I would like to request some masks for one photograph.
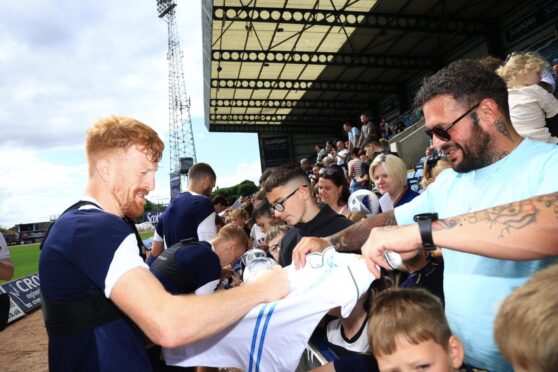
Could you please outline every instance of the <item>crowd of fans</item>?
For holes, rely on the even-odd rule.
[[[261,189],[254,194],[243,198],[235,203],[229,202],[219,195],[212,199],[218,223],[217,232],[221,226],[235,225],[243,229],[249,237],[245,258],[268,257],[284,267],[291,263],[290,253],[301,236],[326,236],[364,218],[393,208],[408,202],[418,195],[417,191],[411,189],[407,181],[407,170],[403,161],[391,152],[386,138],[377,138],[374,133],[386,133],[381,127],[373,125],[367,113],[362,113],[361,118],[364,129],[360,130],[347,123],[342,125],[348,138],[329,142],[324,147],[316,144],[316,157],[313,163],[306,159],[301,159],[298,166],[286,165],[273,171],[266,171],[260,178]],[[385,280],[375,282],[374,289],[361,299],[348,319],[328,315],[323,326],[316,331],[315,337],[320,337],[341,358],[324,366],[325,370],[376,369],[376,363],[370,352],[367,335],[368,312],[370,308],[370,294],[388,286]],[[403,287],[426,287],[443,301],[442,279],[443,262],[439,253],[424,253],[407,262],[406,266],[389,274],[386,279],[393,285],[399,284]],[[298,212],[289,210],[280,211],[270,192],[284,186],[298,176],[306,177],[308,187],[295,189],[311,198],[299,219],[287,217]],[[240,285],[246,261],[239,258],[237,263],[224,268],[228,277],[220,284],[224,288]],[[327,208],[341,222],[337,229],[331,228],[332,223],[321,225],[331,227],[321,234],[315,230],[307,231],[312,223],[324,217],[317,216]],[[436,177],[437,163],[446,159],[437,155],[429,156],[424,168],[430,183]],[[315,215],[306,218],[314,205],[316,209]],[[272,186],[266,184],[271,175]],[[382,198],[387,202],[379,204]],[[275,203],[273,208],[270,201]]]
[[[370,247],[381,240],[372,228],[389,224],[374,225],[374,221],[381,219],[408,226],[412,210],[413,201],[436,206],[442,196],[447,208],[452,202],[450,197],[465,198],[464,192],[447,196],[445,191],[460,190],[469,175],[484,186],[474,192],[467,212],[494,206],[491,200],[484,205],[479,200],[490,197],[489,190],[496,181],[503,182],[502,159],[513,156],[518,165],[529,160],[516,154],[529,153],[541,160],[524,167],[539,177],[530,181],[529,190],[509,197],[515,200],[556,191],[552,172],[558,138],[552,136],[545,119],[558,115],[558,102],[553,95],[553,86],[539,85],[547,63],[534,53],[515,53],[506,60],[456,61],[428,80],[417,94],[417,103],[425,108],[425,114],[441,120],[427,123],[431,144],[425,151],[423,178],[418,189],[410,187],[406,163],[389,149],[388,139],[406,128],[400,120],[374,122],[367,111],[360,115],[360,127],[349,123],[342,124],[345,137],[314,146],[317,155],[264,172],[260,179],[260,191],[232,203],[220,196],[209,199],[218,177],[209,164],[198,163],[189,170],[189,189],[171,202],[157,224],[153,247],[146,262],[155,276],[172,295],[211,293],[215,290],[239,293],[235,296],[219,296],[231,307],[238,295],[247,301],[252,297],[246,288],[257,272],[254,264],[287,266],[301,263],[296,257],[312,237],[318,237],[339,251],[361,251],[367,260]],[[424,370],[485,370],[484,363],[501,367],[498,351],[490,350],[482,361],[484,350],[473,350],[483,365],[463,364],[475,341],[469,338],[460,340],[450,329],[451,319],[445,320],[451,295],[453,307],[461,293],[444,293],[444,268],[464,258],[452,250],[428,249],[420,226],[421,243],[413,255],[402,255],[402,264],[383,271],[344,319],[334,308],[315,332],[313,340],[322,342],[338,356],[329,363],[316,367],[315,371],[398,371],[410,368]],[[466,284],[481,286],[480,278],[505,276],[507,286],[517,273],[525,277],[549,265],[503,303],[494,325],[478,331],[490,333],[493,326],[497,343],[506,359],[521,370],[549,371],[558,369],[556,331],[540,323],[557,324],[555,296],[538,297],[533,293],[553,287],[548,278],[556,280],[556,267],[551,254],[484,253],[473,249],[467,260],[481,257],[473,271],[461,273],[464,277],[478,282]],[[41,262],[45,283],[56,274],[51,257],[55,239],[51,238]],[[131,258],[135,245],[122,226],[114,246],[125,245]],[[151,365],[158,370],[165,370],[160,348],[153,346],[150,352]],[[116,287],[116,304],[127,303],[129,287]],[[146,330],[152,317],[136,315],[132,306],[125,307]],[[486,325],[488,301],[468,305],[479,306],[480,319]],[[285,288],[276,289],[273,297],[261,296],[252,305],[281,297]],[[531,224],[519,219],[506,226],[507,231]],[[159,338],[161,345],[171,347],[184,341]],[[47,298],[56,299],[56,287],[45,285]],[[556,213],[556,199],[541,202]],[[92,196],[87,209],[101,210]],[[151,295],[162,296],[157,286],[151,284]],[[269,272],[262,280],[269,286],[274,282]],[[240,319],[246,308],[234,312],[234,319]],[[536,311],[526,311],[522,301],[528,302]],[[204,338],[216,332],[198,329]],[[441,230],[459,225],[445,221]],[[57,226],[62,231],[64,221],[74,217],[65,216]],[[120,124],[110,122],[100,125],[101,129]],[[100,195],[112,195],[100,185]],[[81,208],[68,214],[87,214]],[[504,259],[511,261],[503,268],[498,264]],[[179,309],[179,300],[167,300]],[[469,216],[466,223],[483,219]],[[430,243],[435,216],[430,222]],[[478,297],[484,299],[490,293],[491,288]],[[539,345],[533,349],[523,346],[532,343]],[[486,85],[479,88],[473,77]],[[450,190],[440,189],[441,180]],[[442,110],[449,106],[459,113]],[[537,343],[544,338],[550,346]],[[466,117],[469,123],[457,126]],[[114,254],[114,260],[127,261]],[[350,240],[361,242],[350,247]],[[91,265],[82,258],[84,268]],[[513,261],[532,261],[524,265]],[[474,172],[490,169],[487,174]],[[149,283],[149,276],[140,279]],[[94,178],[93,184],[103,184]]]
[[[341,124],[346,137],[315,145],[316,156],[301,159],[298,165],[287,165],[262,173],[259,191],[230,205],[221,195],[213,198],[216,226],[215,234],[228,226],[235,226],[247,236],[247,245],[221,261],[231,263],[222,268],[225,275],[219,286],[224,289],[242,285],[242,273],[252,260],[264,258],[282,266],[290,265],[293,247],[305,236],[329,236],[367,217],[394,209],[411,201],[434,182],[437,176],[453,165],[440,148],[429,146],[422,161],[423,170],[421,183],[414,190],[408,182],[408,170],[403,160],[389,150],[388,139],[406,128],[400,119],[391,124],[382,118],[377,124],[373,123],[370,113],[365,112],[360,116],[361,128],[350,123]],[[420,362],[434,368],[437,362],[451,370],[477,368],[463,364],[464,349],[459,339],[452,335],[443,312],[445,298],[443,287],[444,260],[440,248],[432,251],[420,250],[395,270],[383,273],[382,279],[374,282],[366,295],[361,298],[348,318],[341,318],[338,311],[332,311],[314,333],[313,340],[320,339],[337,355],[336,360],[315,369],[317,371],[378,370],[378,363],[400,368],[399,362],[417,353],[425,353],[426,348],[441,357],[434,364],[425,359]],[[540,141],[556,143],[558,139],[550,134],[545,118],[554,117],[558,112],[558,101],[541,81],[541,74],[548,65],[535,53],[517,53],[502,61],[491,57],[480,61],[485,67],[496,71],[508,85],[511,122],[520,135]],[[287,200],[298,193],[298,202],[287,205]],[[213,247],[216,254],[222,256],[223,248]],[[513,360],[509,346],[503,352]],[[499,324],[497,332],[505,334],[504,326]],[[207,184],[215,184],[213,173]],[[507,341],[497,334],[501,345]]]
[[[326,236],[336,232],[335,228],[321,233],[312,227],[326,208],[334,212],[349,225],[376,214],[388,211],[411,201],[432,183],[440,173],[451,166],[451,162],[439,148],[429,146],[422,161],[423,175],[418,188],[413,189],[408,182],[408,170],[403,161],[389,149],[388,139],[406,128],[399,120],[390,125],[384,118],[374,125],[370,113],[365,112],[360,116],[361,128],[348,123],[342,125],[346,137],[328,141],[324,146],[316,143],[314,156],[300,160],[299,165],[285,165],[273,171],[265,171],[260,180],[261,189],[253,195],[245,197],[232,209],[220,195],[213,199],[217,219],[225,226],[231,224],[242,228],[249,238],[245,257],[253,258],[266,257],[283,266],[290,265],[293,246],[304,236]],[[441,250],[420,251],[412,258],[405,260],[399,268],[384,275],[381,281],[376,281],[348,318],[341,318],[334,310],[312,336],[321,338],[339,356],[336,360],[316,369],[315,371],[378,370],[377,360],[387,363],[404,359],[411,349],[428,346],[443,356],[440,360],[452,369],[466,369],[474,367],[463,364],[464,350],[460,340],[451,334],[443,313],[444,296],[443,285],[444,262]],[[480,62],[500,75],[508,85],[511,122],[521,136],[556,144],[556,137],[551,136],[545,119],[558,114],[558,102],[540,78],[548,64],[534,53],[516,53],[504,61],[488,57]],[[220,284],[225,288],[240,285],[247,260],[239,260],[225,269],[231,275]],[[282,198],[274,199],[277,190],[289,186],[291,181],[301,176],[307,179]],[[299,211],[291,210],[284,204],[295,192],[300,194],[305,207]],[[506,332],[501,324],[498,332]]]

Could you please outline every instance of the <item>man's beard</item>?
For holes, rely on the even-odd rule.
[[[202,195],[204,195],[208,197],[208,199],[211,195],[213,189],[211,188],[207,188],[202,191]]]
[[[126,216],[135,219],[139,217],[143,214],[146,202],[145,198],[149,192],[143,188],[136,188],[132,193],[132,195],[124,196],[123,198],[119,197],[118,189],[113,192],[120,206],[122,213]],[[139,194],[145,195],[143,201],[140,201],[135,197]]]
[[[490,135],[480,127],[477,114],[473,112],[471,113],[471,117],[473,124],[470,138],[465,146],[456,143],[452,146],[462,151],[462,161],[457,164],[452,164],[452,168],[459,173],[466,173],[475,170],[480,169],[492,164],[493,160],[489,151],[492,146],[492,140]]]

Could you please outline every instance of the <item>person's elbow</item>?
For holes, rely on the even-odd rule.
[[[161,329],[161,330],[156,337],[151,340],[158,345],[165,348],[175,348],[181,346],[188,345],[193,343],[197,340],[193,334],[189,334],[188,331],[179,333],[176,328],[165,328],[167,327]]]
[[[152,330],[148,336],[154,343],[166,348],[174,348],[180,346],[191,344],[199,340],[197,326],[194,321],[189,322],[189,324],[178,324],[176,315],[166,314],[164,310],[159,316],[152,320],[154,324],[149,328]]]

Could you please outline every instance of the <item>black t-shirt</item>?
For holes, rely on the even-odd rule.
[[[302,237],[311,236],[322,237],[326,237],[336,233],[352,225],[352,221],[348,219],[344,216],[336,213],[327,205],[321,207],[320,212],[310,221],[306,223],[298,223],[285,235],[281,241],[280,264],[284,267],[290,265],[292,261],[292,253],[296,245]]]

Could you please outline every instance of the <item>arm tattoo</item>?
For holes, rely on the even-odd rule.
[[[395,225],[397,224],[393,210],[389,212],[378,214],[359,222],[328,238],[336,250],[358,251],[367,240],[371,230],[376,227],[391,225]]]
[[[546,208],[552,209],[552,211],[557,218],[558,218],[558,193],[552,193],[554,194],[550,194],[541,196],[535,198],[536,201],[541,204]]]
[[[554,193],[519,202],[515,202],[459,216],[444,219],[438,221],[433,224],[433,230],[437,231],[461,227],[465,224],[489,223],[489,229],[495,229],[499,230],[499,237],[502,238],[507,234],[512,233],[512,230],[519,230],[537,222],[537,218],[544,208],[550,209],[558,220],[558,193]]]

